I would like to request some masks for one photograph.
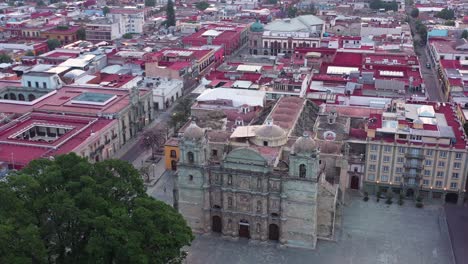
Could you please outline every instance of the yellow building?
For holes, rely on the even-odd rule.
[[[164,149],[165,162],[165,166],[166,170],[171,170],[176,171],[177,169],[177,163],[179,159],[180,152],[179,147],[179,142],[177,138],[170,138],[166,143]]]

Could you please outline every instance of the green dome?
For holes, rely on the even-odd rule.
[[[257,21],[253,23],[250,27],[250,31],[255,32],[263,32],[264,30],[264,28],[262,24],[257,20]]]

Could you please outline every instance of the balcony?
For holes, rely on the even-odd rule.
[[[406,178],[413,178],[417,180],[421,179],[423,177],[420,174],[416,173],[403,173],[403,177]]]
[[[413,169],[422,170],[423,168],[423,164],[420,162],[406,162],[404,165],[405,168],[408,169],[415,168]]]
[[[405,154],[406,159],[407,158],[414,159],[424,159],[424,155],[423,153],[415,152],[409,152]]]

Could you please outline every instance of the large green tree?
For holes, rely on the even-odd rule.
[[[198,10],[203,11],[209,7],[210,5],[210,4],[204,1],[200,1],[202,2],[197,2],[195,5]]]
[[[419,9],[417,8],[413,8],[411,11],[411,15],[413,18],[417,18],[419,15]]]
[[[175,17],[174,4],[172,0],[168,0],[166,10],[166,18],[167,16],[166,25],[167,27],[171,26],[175,26],[176,22]]]
[[[145,0],[145,6],[148,7],[154,7],[156,5],[156,1],[154,0]]]
[[[128,163],[118,160],[110,160],[93,164],[73,153],[57,157],[53,160],[46,159],[36,160],[17,174],[9,176],[5,182],[0,182],[0,259],[1,263],[168,263],[181,256],[181,247],[189,245],[193,237],[190,229],[180,214],[170,206],[147,196],[143,183],[137,171]]]
[[[81,29],[77,30],[77,38],[80,40],[85,40],[86,38],[86,32],[85,28],[79,28]]]
[[[446,8],[443,9],[435,15],[438,17],[447,20],[453,20],[455,18],[455,14],[454,10]]]
[[[9,63],[13,62],[12,58],[7,54],[3,53],[1,54],[0,55],[0,63]]]
[[[61,45],[60,41],[57,39],[48,39],[47,42],[48,49],[51,51],[57,48],[58,47],[62,46]]]
[[[465,29],[462,33],[461,36],[461,38],[468,39],[468,30]]]

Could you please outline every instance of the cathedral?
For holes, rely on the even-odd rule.
[[[268,117],[262,125],[239,126],[233,131],[219,131],[201,128],[193,122],[186,128],[179,142],[180,153],[176,176],[176,203],[179,211],[195,233],[219,233],[224,236],[236,238],[241,237],[261,241],[274,240],[285,246],[314,249],[318,239],[333,239],[338,191],[338,187],[326,181],[325,170],[321,164],[319,147],[306,131],[301,137],[293,136],[294,124],[289,127],[276,125],[274,118]]]

